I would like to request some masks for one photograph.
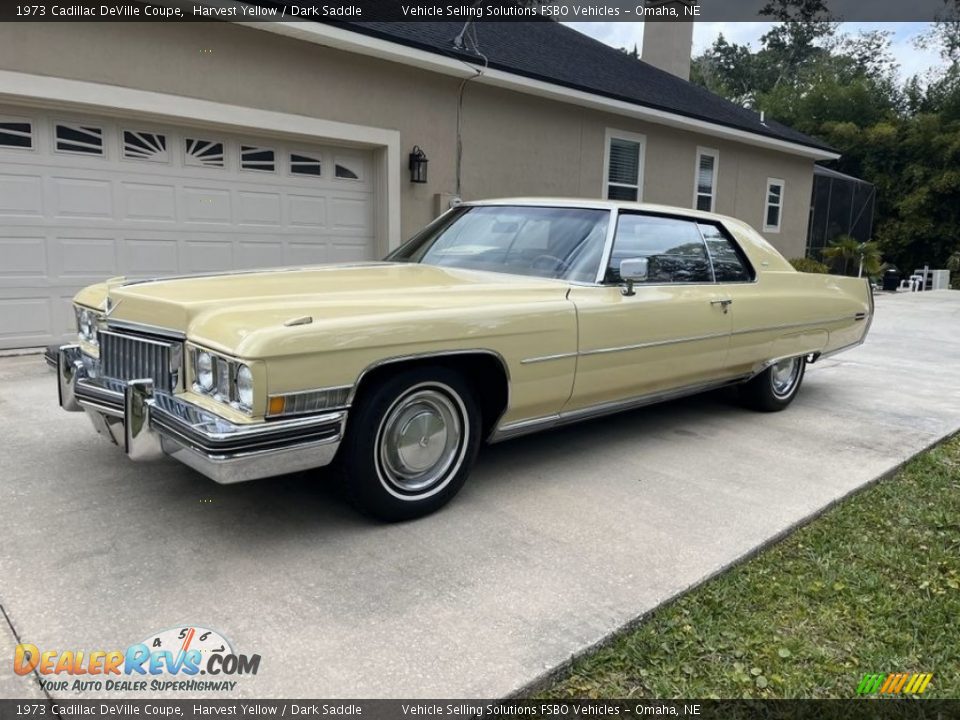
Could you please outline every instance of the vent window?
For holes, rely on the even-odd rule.
[[[185,138],[185,154],[184,161],[187,166],[215,168],[224,168],[224,146],[223,142],[192,138]]]
[[[128,159],[164,162],[168,161],[167,140],[166,135],[154,133],[127,130],[123,131],[123,156]]]
[[[93,155],[104,155],[104,148],[103,129],[98,127],[83,125],[77,125],[57,124],[55,129],[56,141],[56,147],[57,151]]]
[[[343,179],[351,179],[358,180],[359,176],[358,172],[345,165],[337,163],[335,166],[335,177]]]
[[[0,124],[0,147],[9,148],[14,148],[29,149],[33,147],[32,126],[30,122],[22,121],[2,121]]]
[[[294,174],[321,176],[322,172],[322,164],[320,158],[299,154],[290,154],[290,171]]]
[[[241,148],[241,168],[245,170],[253,170],[269,172],[274,172],[275,168],[275,154],[274,150],[260,147],[243,145]]]

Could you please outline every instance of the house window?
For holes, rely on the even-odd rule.
[[[604,169],[605,181],[604,198],[615,200],[640,201],[642,197],[643,162],[645,139],[643,135],[607,130]]]
[[[168,158],[167,149],[167,139],[165,135],[156,133],[123,130],[123,154],[126,159],[166,162]]]
[[[103,136],[103,129],[98,127],[82,125],[57,124],[55,128],[56,151],[93,155],[104,155]]]
[[[0,121],[0,147],[7,148],[30,149],[33,147],[32,142],[32,127],[29,121],[11,120],[9,121]]]
[[[322,173],[322,166],[321,159],[318,157],[294,153],[290,153],[290,173],[295,174],[320,176]]]
[[[698,147],[696,157],[694,207],[698,210],[710,212],[714,212],[718,169],[718,151],[710,148]]]
[[[245,170],[253,170],[270,172],[274,172],[275,168],[275,154],[274,150],[262,147],[241,145],[241,168]]]
[[[223,142],[192,138],[186,138],[184,162],[186,166],[224,168],[224,146]]]
[[[783,203],[784,185],[784,181],[780,179],[768,178],[767,183],[765,208],[763,229],[767,232],[779,232],[781,225]]]

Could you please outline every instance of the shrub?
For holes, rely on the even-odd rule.
[[[829,266],[814,259],[810,258],[794,258],[789,260],[790,264],[799,272],[828,274],[830,269]]]

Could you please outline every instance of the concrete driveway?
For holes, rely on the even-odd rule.
[[[59,411],[53,375],[36,356],[0,359],[0,601],[18,637],[46,649],[121,649],[163,628],[192,624],[219,629],[240,652],[261,654],[260,674],[240,679],[233,697],[491,697],[515,692],[621,627],[882,474],[960,426],[960,292],[877,297],[877,317],[867,345],[811,367],[799,397],[788,411],[771,416],[742,410],[721,392],[488,447],[466,489],[448,509],[421,521],[395,526],[375,525],[356,515],[322,479],[298,476],[222,488],[174,462],[135,466],[96,436],[85,416]],[[34,682],[11,673],[14,636],[7,626],[0,627],[0,697],[38,695]]]

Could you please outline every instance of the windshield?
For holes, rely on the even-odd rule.
[[[389,261],[406,262],[590,282],[596,280],[605,242],[609,213],[605,210],[574,208],[512,206],[466,206],[452,210],[388,256]]]

